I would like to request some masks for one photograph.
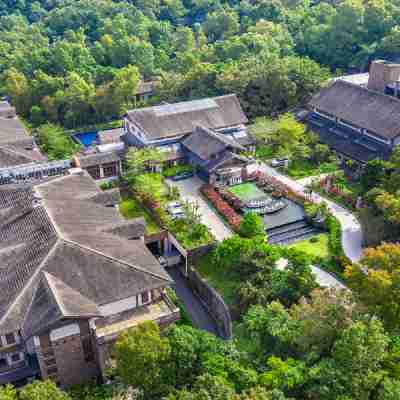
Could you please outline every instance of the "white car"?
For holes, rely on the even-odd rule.
[[[271,162],[271,166],[275,168],[278,167],[287,165],[288,161],[289,162],[288,158],[276,158],[278,159],[273,159]]]

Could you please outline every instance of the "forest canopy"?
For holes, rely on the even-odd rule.
[[[393,59],[400,49],[399,6],[395,0],[374,0],[367,2],[347,0],[341,2],[284,0],[230,0],[182,0],[122,1],[100,0],[95,2],[87,0],[29,0],[13,2],[2,0],[0,4],[0,59],[0,92],[9,96],[21,115],[37,126],[49,122],[71,128],[110,120],[121,116],[127,108],[134,106],[134,96],[140,79],[158,79],[158,89],[154,102],[184,100],[234,92],[238,94],[245,110],[250,118],[276,114],[290,109],[309,98],[329,77],[331,72],[365,70],[370,60],[377,57]]]

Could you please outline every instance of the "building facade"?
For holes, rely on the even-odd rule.
[[[24,383],[29,379],[39,377],[52,379],[61,386],[86,382],[89,378],[101,377],[105,370],[110,348],[121,333],[145,321],[154,321],[164,326],[179,319],[179,312],[166,295],[165,290],[172,280],[144,244],[145,222],[141,219],[125,221],[114,206],[120,201],[118,191],[102,192],[86,172],[52,179],[46,182],[34,185],[0,186],[0,262],[2,266],[0,284],[0,384],[11,383]]]
[[[127,145],[139,148],[150,146],[156,147],[165,153],[166,163],[172,165],[183,162],[192,162],[196,157],[197,150],[188,150],[188,146],[183,145],[192,135],[196,135],[196,144],[201,147],[207,146],[207,141],[211,138],[207,132],[211,131],[221,138],[223,138],[236,148],[240,146],[242,151],[255,151],[255,141],[248,133],[246,127],[248,120],[241,107],[237,95],[227,95],[218,97],[157,106],[129,111],[124,118],[124,132],[122,139]],[[208,179],[209,171],[205,171],[201,166],[206,160],[198,161],[199,171]],[[203,128],[196,131],[197,127]]]
[[[400,100],[389,92],[395,88],[400,77],[400,65],[387,64],[381,61],[372,63],[367,87],[339,79],[330,84],[313,97],[309,104],[308,123],[312,130],[319,134],[321,141],[327,144],[341,155],[361,163],[365,163],[374,159],[388,159],[395,146],[400,143]]]

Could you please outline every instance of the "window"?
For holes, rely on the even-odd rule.
[[[141,295],[142,300],[142,304],[145,304],[149,302],[150,301],[149,292],[143,292]]]
[[[95,166],[93,167],[89,167],[88,166],[87,171],[92,178],[95,179],[100,179],[100,168],[99,166]]]
[[[6,343],[9,345],[17,343],[16,342],[15,336],[14,333],[10,333],[5,336],[6,339]]]
[[[11,359],[12,363],[15,363],[21,361],[21,357],[20,353],[15,353],[11,355]]]
[[[118,175],[117,164],[108,164],[103,167],[104,175],[104,177],[111,177],[116,176]]]
[[[4,368],[8,366],[7,359],[5,358],[0,358],[0,368]]]

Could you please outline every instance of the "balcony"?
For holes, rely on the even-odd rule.
[[[113,317],[112,322],[107,324],[100,320],[95,332],[97,342],[100,344],[116,340],[120,333],[148,321],[152,321],[157,323],[161,326],[164,326],[176,321],[179,319],[179,310],[165,294],[161,299],[155,302],[121,313],[117,318]]]

